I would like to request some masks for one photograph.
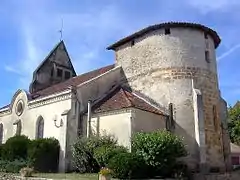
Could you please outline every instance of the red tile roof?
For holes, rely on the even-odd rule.
[[[97,103],[93,106],[93,111],[94,113],[105,112],[115,110],[119,110],[121,109],[133,107],[139,109],[157,114],[164,115],[164,113],[147,102],[133,94],[133,93],[121,87],[119,87],[113,91],[104,98]]]
[[[32,95],[32,96],[34,100],[34,96],[39,97],[50,95],[57,92],[61,92],[61,91],[65,90],[71,86],[76,86],[87,81],[100,75],[114,68],[116,66],[113,64],[111,65],[110,65],[85,73],[67,80],[61,83],[57,84],[56,84],[45,89],[39,91],[33,94]]]

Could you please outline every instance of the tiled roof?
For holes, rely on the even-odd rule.
[[[139,109],[157,114],[164,115],[164,113],[147,102],[133,94],[132,92],[125,89],[121,87],[119,87],[114,90],[115,91],[110,92],[107,96],[94,105],[93,106],[93,111],[94,113],[105,112],[115,110],[119,110],[121,109],[133,107]]]
[[[91,79],[100,75],[114,68],[116,64],[112,64],[89,72],[80,75],[67,80],[61,83],[56,84],[47,88],[37,92],[33,94],[28,94],[27,92],[28,98],[29,100],[36,99],[40,97],[41,97],[53,94],[57,92],[61,92],[61,91],[65,90],[71,86],[76,86]],[[1,107],[0,106],[0,110],[6,108],[10,106],[8,104],[7,106]]]
[[[113,49],[113,50],[121,45],[122,45],[132,40],[132,39],[140,37],[147,33],[151,32],[152,31],[167,27],[167,28],[180,27],[184,27],[196,29],[201,30],[209,34],[213,38],[215,45],[216,49],[217,48],[221,41],[221,40],[217,33],[213,30],[203,25],[195,23],[181,22],[165,22],[167,23],[163,23],[149,26],[133,34],[126,37],[107,47],[108,50]]]
[[[59,92],[65,90],[71,86],[76,86],[91,79],[100,75],[114,68],[115,67],[114,63],[113,65],[109,65],[86,73],[72,78],[61,83],[57,84],[54,85],[42,90],[37,92],[31,95],[34,99],[34,96],[39,97],[50,95],[54,93]]]

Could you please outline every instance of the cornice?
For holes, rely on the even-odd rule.
[[[98,117],[99,116],[103,116],[116,115],[126,113],[132,113],[130,112],[134,109],[132,108],[123,108],[123,109],[108,111],[104,112],[100,112],[94,113],[92,114],[92,118]],[[88,116],[86,114],[83,116]]]
[[[71,89],[70,89],[63,91],[59,93],[51,95],[41,98],[34,100],[28,102],[28,106],[30,110],[31,109],[42,106],[61,101],[67,100],[72,98],[73,94]]]
[[[70,88],[64,91],[54,94],[40,98],[34,100],[30,100],[27,104],[28,108],[31,109],[42,106],[57,102],[66,100],[71,99],[74,95],[72,88],[70,86]],[[5,108],[0,110],[0,117],[8,115],[12,113],[12,106]]]

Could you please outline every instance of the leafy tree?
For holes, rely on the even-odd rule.
[[[232,142],[240,145],[240,105],[238,101],[233,107],[229,107],[228,110],[229,121],[228,123],[229,133],[231,141]]]

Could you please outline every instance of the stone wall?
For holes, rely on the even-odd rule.
[[[167,108],[169,103],[173,103],[174,109],[174,119],[176,123],[175,129],[175,133],[184,137],[184,141],[190,154],[187,160],[194,169],[199,162],[199,149],[195,137],[195,130],[193,102],[193,87],[200,90],[203,96],[203,108],[206,134],[207,160],[210,166],[215,167],[215,166],[223,168],[223,157],[220,121],[218,113],[218,104],[220,97],[218,83],[215,49],[213,40],[209,35],[206,39],[203,31],[186,28],[171,28],[171,35],[164,35],[164,29],[156,30],[135,39],[133,44],[131,41],[117,48],[116,49],[116,64],[121,65],[130,86],[153,99],[162,106]],[[209,62],[205,60],[205,51],[209,50]]]

